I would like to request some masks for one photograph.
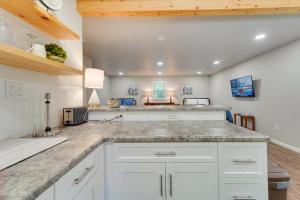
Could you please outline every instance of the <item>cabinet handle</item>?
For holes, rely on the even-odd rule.
[[[173,195],[173,178],[172,174],[169,175],[170,185],[170,192],[169,190],[170,194],[171,198]]]
[[[176,152],[157,152],[156,151],[155,156],[176,156]]]
[[[77,185],[85,178],[94,167],[95,166],[93,166],[85,168],[84,172],[78,177],[79,178],[74,179],[74,183]]]
[[[233,159],[233,162],[239,164],[237,163],[244,164],[249,164],[256,163],[256,161],[255,160],[247,159]]]
[[[163,196],[163,175],[160,175],[160,194],[162,198]]]
[[[237,196],[233,196],[233,200],[255,200],[257,199],[251,196],[239,196],[235,195]]]

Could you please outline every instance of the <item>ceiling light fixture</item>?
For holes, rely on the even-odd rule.
[[[165,41],[165,37],[164,36],[160,36],[156,38],[158,39],[157,40],[161,42]]]
[[[199,74],[199,75],[203,73],[200,71],[198,71],[197,74]]]
[[[162,75],[162,72],[158,72],[158,75]]]
[[[158,62],[157,63],[158,66],[163,66],[164,64],[164,63],[160,61]]]
[[[218,60],[217,60],[213,62],[214,65],[218,65],[222,62]]]
[[[119,74],[121,77],[124,73],[123,72],[119,72]]]
[[[255,40],[262,40],[266,38],[266,34],[259,34],[255,36]]]

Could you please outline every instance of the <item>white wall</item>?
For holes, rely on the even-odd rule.
[[[300,99],[300,41],[293,43],[270,52],[216,74],[211,77],[211,92],[213,103],[232,106],[234,112],[250,113],[256,116],[258,131],[267,134],[276,139],[293,146],[300,148],[300,105],[299,107]],[[257,94],[257,98],[232,98],[229,80],[247,75],[253,75]],[[276,125],[279,129],[276,131]]]
[[[167,89],[172,90],[176,93],[176,99],[174,99],[176,103],[182,104],[182,99],[190,97],[210,97],[210,78],[207,76],[183,76],[181,77],[111,77],[111,97],[117,97],[121,98],[123,97],[127,97],[127,90],[129,85],[138,85],[139,96],[131,96],[136,99],[139,105],[143,105],[146,100],[144,97],[144,91],[152,91],[152,81],[167,81]],[[193,88],[193,95],[180,95],[180,86],[183,84],[191,84]],[[169,98],[165,99],[168,103]]]
[[[41,131],[45,126],[45,118],[44,93],[51,92],[51,126],[55,127],[62,124],[62,111],[63,107],[76,106],[82,105],[83,96],[82,81],[82,76],[52,76],[40,73],[19,69],[4,65],[0,65],[0,140],[11,137],[18,137],[26,135],[32,132],[34,124]],[[82,40],[74,41],[59,41],[51,37],[29,25],[3,10],[0,8],[0,25],[4,27],[0,31],[0,42],[8,44],[26,50],[33,43],[37,43],[44,44],[50,42],[54,42],[62,45],[69,55],[66,63],[81,69],[82,67]],[[57,15],[63,22],[69,26],[82,37],[82,22],[81,17],[77,12],[74,6],[69,5],[75,5],[76,0],[68,0],[61,11]],[[5,86],[11,82],[20,84],[22,89],[22,97],[10,97],[6,95]],[[30,33],[39,37],[35,39],[29,39],[25,34]]]

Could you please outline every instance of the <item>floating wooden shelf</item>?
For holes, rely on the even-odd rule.
[[[0,0],[0,7],[11,13],[16,16],[37,28],[42,31],[58,39],[69,39],[74,40],[80,38],[78,34],[73,31],[68,27],[64,24],[56,17],[45,10],[38,5],[32,0]]]
[[[81,75],[83,74],[82,70],[77,69],[63,64],[56,61],[54,61],[41,57],[32,54],[24,51],[24,50],[13,47],[8,45],[0,44],[0,64],[3,64],[15,67],[34,71],[48,74],[53,75]]]

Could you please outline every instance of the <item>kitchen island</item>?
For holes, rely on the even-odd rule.
[[[92,194],[100,200],[116,200],[120,197],[113,196],[113,194],[123,194],[122,200],[127,200],[126,195],[134,194],[131,189],[124,193],[124,189],[128,189],[140,186],[145,187],[139,181],[145,182],[150,189],[140,188],[143,194],[154,195],[155,199],[164,199],[170,195],[169,174],[173,174],[173,189],[174,195],[184,195],[178,189],[176,174],[188,175],[184,179],[189,180],[193,183],[205,185],[201,180],[210,181],[205,184],[214,188],[209,190],[207,191],[212,194],[226,193],[224,197],[210,196],[208,200],[222,199],[254,198],[258,200],[267,200],[267,182],[266,165],[267,161],[266,148],[269,137],[234,125],[223,121],[176,121],[154,122],[111,122],[107,123],[91,122],[75,127],[63,128],[61,136],[67,137],[68,141],[17,164],[0,172],[0,200],[33,200],[43,193],[42,199],[52,200],[83,199],[81,191],[96,191],[102,194]],[[90,181],[96,181],[94,190],[84,190],[80,188],[89,186]],[[194,196],[209,194],[202,189],[197,189],[204,194],[195,193]],[[135,185],[125,184],[122,189],[119,183],[124,183],[124,181],[130,182]],[[166,166],[169,166],[170,173],[165,174]],[[82,179],[80,183],[75,184],[78,177]],[[104,198],[104,184],[106,185],[107,190]],[[187,177],[198,177],[202,179],[190,179]],[[181,167],[187,171],[180,173]],[[249,186],[250,190],[245,189],[244,186]],[[135,193],[139,199],[141,194]],[[130,196],[131,200],[135,200],[134,196]],[[155,185],[149,184],[154,180]],[[108,178],[104,183],[104,176]],[[179,165],[173,166],[174,162]],[[82,178],[81,174],[87,175]],[[185,191],[190,191],[187,187]],[[134,176],[126,176],[130,174]]]

